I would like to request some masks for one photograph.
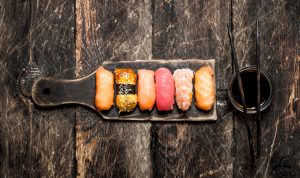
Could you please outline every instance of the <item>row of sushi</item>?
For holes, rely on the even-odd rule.
[[[138,103],[141,110],[152,110],[156,101],[156,106],[159,111],[166,111],[173,110],[174,100],[174,95],[179,109],[186,111],[191,106],[193,94],[193,80],[195,76],[195,102],[197,107],[207,111],[211,109],[215,100],[215,96],[214,73],[212,68],[208,66],[205,66],[196,71],[195,75],[191,69],[178,69],[174,71],[173,76],[169,69],[162,67],[155,71],[143,69],[138,69],[138,90],[136,92],[137,76],[132,69],[115,69],[114,74],[103,67],[99,67],[96,73],[96,87],[95,106],[99,111],[108,110],[112,107],[114,100],[114,78],[115,76],[116,90],[116,105],[120,112],[129,112],[133,110]]]

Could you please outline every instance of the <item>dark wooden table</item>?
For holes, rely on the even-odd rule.
[[[240,114],[232,108],[224,91],[232,74],[230,47],[226,29],[229,1],[215,0],[184,1],[180,0],[127,0],[123,1],[69,0],[50,0],[46,1],[34,0],[0,0],[0,177],[151,177],[250,177],[250,159],[245,126]],[[23,68],[34,63],[39,67],[44,76],[48,76],[70,79],[83,77],[93,71],[105,60],[170,59],[176,58],[193,58],[216,59],[217,85],[219,90],[217,96],[218,122],[184,123],[116,122],[105,121],[92,111],[80,106],[66,106],[46,109],[38,107],[29,99],[20,94],[18,87],[18,77]],[[261,65],[274,76],[276,88],[274,101],[270,108],[262,114],[262,145],[261,156],[256,173],[256,177],[300,177],[300,82],[299,26],[300,0],[269,0],[261,1],[246,0],[234,2],[233,8],[234,30],[238,59],[241,67],[253,65],[255,54],[255,19],[259,19],[261,23]],[[256,131],[254,117],[250,119],[253,135]]]

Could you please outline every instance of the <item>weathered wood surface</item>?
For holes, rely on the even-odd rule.
[[[218,121],[210,123],[168,123],[114,122],[104,121],[95,113],[85,108],[65,106],[51,109],[40,108],[19,93],[17,86],[18,75],[26,65],[36,63],[44,75],[68,79],[79,78],[91,73],[104,61],[133,60],[139,59],[210,58],[216,59],[217,85],[218,89],[225,89],[232,72],[226,26],[228,15],[228,1],[212,1],[151,0],[136,1],[132,0],[115,1],[75,0],[70,1],[56,0],[43,1],[35,0],[9,1],[0,0],[0,177],[250,177],[250,160],[245,127],[240,114],[230,106],[225,92],[219,90],[217,96]],[[255,18],[259,17],[261,24],[261,52],[262,66],[268,70],[275,79],[276,87],[274,102],[262,116],[262,140],[261,159],[255,173],[255,177],[300,177],[300,111],[300,93],[299,20],[300,4],[299,0],[253,1],[234,1],[233,12],[235,39],[240,67],[254,64],[255,48]],[[251,124],[254,134],[255,125]]]
[[[234,7],[234,27],[238,51],[238,55],[243,66],[254,64],[253,59],[255,55],[255,20],[257,15],[261,23],[260,27],[261,39],[261,65],[271,73],[275,80],[275,95],[273,103],[268,111],[263,113],[261,125],[262,133],[262,138],[261,159],[256,176],[263,177],[300,177],[299,161],[300,135],[299,114],[300,109],[299,100],[299,54],[299,40],[299,27],[297,27],[297,17],[299,17],[300,7],[299,1],[268,1],[256,2],[248,0],[241,4],[236,3]],[[244,177],[249,174],[249,155],[245,155],[248,151],[244,124],[240,123],[239,115],[235,115],[233,119],[234,121],[234,144],[235,164],[234,174],[238,177]]]
[[[110,60],[122,60],[151,59],[151,55],[152,45],[151,41],[152,29],[151,0],[139,1],[106,1],[84,0],[76,0],[76,25],[77,29],[76,38],[76,59],[77,65],[76,72],[79,77],[87,75],[96,69],[103,61]],[[151,127],[151,123],[127,122],[109,122],[103,120],[96,114],[79,107],[76,112],[76,136],[77,146],[76,153],[79,177],[151,177],[152,172],[150,146],[151,140],[151,135],[150,131]]]
[[[158,0],[153,3],[154,8],[153,15],[153,58],[160,58],[164,59],[175,58],[181,58],[185,59],[190,58],[215,58],[217,61],[217,81],[226,80],[218,78],[228,72],[225,67],[230,64],[226,47],[226,30],[225,25],[227,10],[225,1],[203,1],[199,2],[177,1],[169,1]],[[233,163],[233,159],[231,155],[232,139],[232,126],[231,113],[224,113],[224,115],[219,113],[218,121],[214,123],[184,124],[153,124],[152,130],[153,134],[152,142],[153,162],[153,168],[155,177],[206,177],[212,175],[216,177],[232,177]],[[217,87],[225,88],[224,83],[220,82]],[[218,106],[218,110],[222,109]]]
[[[56,0],[45,3],[33,0],[31,2],[27,1],[0,1],[0,60],[0,89],[1,93],[0,132],[0,153],[1,157],[0,170],[0,177],[60,177],[64,176],[69,177],[73,174],[75,153],[74,124],[75,116],[75,112],[73,108],[68,107],[51,110],[36,107],[30,100],[19,95],[17,83],[18,76],[24,67],[33,63],[36,63],[45,75],[68,78],[74,78],[73,71],[75,62],[74,57],[75,48],[73,35],[75,26],[73,2],[68,2]]]

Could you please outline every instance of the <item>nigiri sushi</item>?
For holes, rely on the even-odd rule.
[[[109,110],[113,104],[114,94],[114,77],[113,73],[105,69],[103,68],[105,67],[99,67],[96,72],[96,89],[95,104],[96,108],[100,111],[105,110]]]
[[[178,69],[174,71],[173,76],[175,84],[176,101],[178,108],[184,111],[188,110],[191,104],[193,92],[193,81],[194,75],[192,70],[188,69]]]
[[[155,88],[154,75],[154,71],[150,70],[149,70],[142,69],[138,70],[138,103],[141,110],[152,110],[153,106],[154,106],[156,97]]]
[[[155,79],[156,85],[155,83],[156,95],[156,105],[158,110],[161,111],[166,111],[173,110],[174,100],[174,94],[175,90],[174,85],[174,81],[171,73],[169,69],[161,67],[155,71]]]
[[[195,74],[195,89],[196,105],[198,108],[207,111],[209,111],[212,107],[214,103],[215,99],[215,91],[214,76],[214,72],[212,68],[208,66],[206,67],[201,67]]]
[[[119,112],[129,112],[133,110],[136,107],[137,103],[136,84],[137,77],[133,70],[131,69],[115,69],[114,74],[115,72],[116,88],[117,94],[116,99],[116,103],[117,107],[119,110]]]

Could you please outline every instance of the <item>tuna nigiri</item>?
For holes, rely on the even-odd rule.
[[[174,100],[174,89],[175,91],[174,85],[174,81],[171,72],[166,68],[161,67],[155,71],[155,78],[156,86],[155,84],[156,94],[156,105],[158,110],[161,111],[166,111],[173,110]]]
[[[96,89],[95,104],[96,108],[100,111],[105,110],[109,110],[113,104],[114,94],[114,77],[113,73],[105,69],[103,68],[105,67],[99,67],[96,72]]]
[[[176,71],[175,69],[173,76],[175,84],[176,101],[178,108],[184,111],[188,110],[191,104],[193,92],[193,81],[194,75],[192,70],[188,69],[177,69]]]
[[[195,74],[195,90],[196,102],[196,106],[199,108],[207,111],[211,109],[214,103],[215,99],[215,90],[214,77],[214,73],[212,68],[207,66],[208,67],[201,67]]]
[[[154,106],[156,97],[155,88],[154,75],[154,71],[150,70],[149,70],[142,69],[138,70],[138,103],[141,110],[152,110],[153,106]]]

